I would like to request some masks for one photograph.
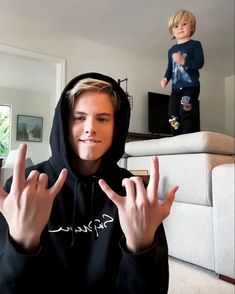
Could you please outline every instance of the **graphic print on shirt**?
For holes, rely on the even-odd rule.
[[[76,226],[75,228],[69,227],[61,227],[54,229],[50,229],[47,231],[51,233],[66,232],[70,232],[74,230],[75,233],[85,233],[92,232],[94,229],[97,238],[99,235],[99,231],[101,230],[108,229],[108,223],[112,223],[114,220],[111,216],[107,214],[103,214],[101,220],[96,218],[92,222],[92,220],[85,225],[81,226]]]
[[[190,83],[192,83],[192,81],[189,75],[185,70],[182,65],[177,62],[173,61],[173,67],[172,65],[173,70],[172,77],[172,82],[173,84],[177,84],[177,82],[182,81]],[[187,54],[185,53],[182,54],[180,51],[179,53],[183,55],[184,58],[188,57],[187,56]]]

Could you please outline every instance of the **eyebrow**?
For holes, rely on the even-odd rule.
[[[87,115],[87,113],[86,112],[78,111],[74,111],[73,114]],[[111,115],[113,114],[105,112],[101,112],[101,113],[96,114],[100,116],[101,115],[109,116],[113,116]]]

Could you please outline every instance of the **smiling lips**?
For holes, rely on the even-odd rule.
[[[94,144],[102,142],[100,140],[88,139],[79,139],[79,141],[87,144]]]

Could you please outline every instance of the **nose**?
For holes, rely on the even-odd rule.
[[[182,29],[183,26],[180,22],[178,25],[178,29]]]
[[[95,135],[96,133],[96,131],[92,129],[88,130],[85,131],[86,134]]]
[[[96,133],[95,128],[95,124],[93,120],[87,120],[86,128],[85,129],[85,133],[91,135],[95,135]]]

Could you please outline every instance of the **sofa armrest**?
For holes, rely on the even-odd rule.
[[[234,246],[235,242],[234,233],[234,176],[235,164],[231,163],[232,164],[223,164],[215,167],[212,171],[212,184],[213,206],[214,235],[215,241],[215,270],[219,275],[226,276],[230,278],[235,279],[235,261]]]
[[[13,172],[13,166],[14,162],[13,161],[12,166],[8,165],[3,165],[0,171],[0,185],[3,186],[5,184],[6,180],[12,176]],[[31,159],[32,158],[27,157],[25,160],[25,168],[26,168],[33,165],[33,163]]]

